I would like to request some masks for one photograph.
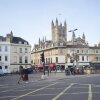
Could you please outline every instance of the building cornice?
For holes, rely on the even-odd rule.
[[[40,50],[32,51],[32,54],[35,53],[44,51],[53,49],[64,48],[66,49],[66,46],[53,46],[55,47],[45,48]]]

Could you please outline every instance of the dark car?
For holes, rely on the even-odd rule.
[[[27,68],[27,73],[29,74],[33,73],[33,68]]]

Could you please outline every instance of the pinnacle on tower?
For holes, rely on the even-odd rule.
[[[62,27],[62,23],[60,23],[60,27]]]
[[[82,39],[85,41],[85,35],[83,31]]]
[[[64,23],[65,28],[67,25],[65,20]]]
[[[44,35],[43,37],[43,43],[44,41]]]
[[[40,37],[39,39],[39,45],[40,43]]]
[[[11,35],[12,37],[13,35],[12,29],[10,33]]]
[[[58,27],[58,19],[56,17],[56,24]]]
[[[51,26],[54,27],[54,23],[52,19],[52,21]]]
[[[46,35],[45,37],[45,43],[46,41]]]

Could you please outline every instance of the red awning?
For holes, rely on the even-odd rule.
[[[52,63],[47,65],[50,67],[55,67],[56,66],[55,63]]]
[[[35,67],[43,67],[43,64],[40,64]]]

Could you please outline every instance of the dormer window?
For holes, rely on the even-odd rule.
[[[24,42],[24,44],[27,44],[27,42]]]
[[[19,44],[22,44],[21,40],[20,42],[19,40]]]

